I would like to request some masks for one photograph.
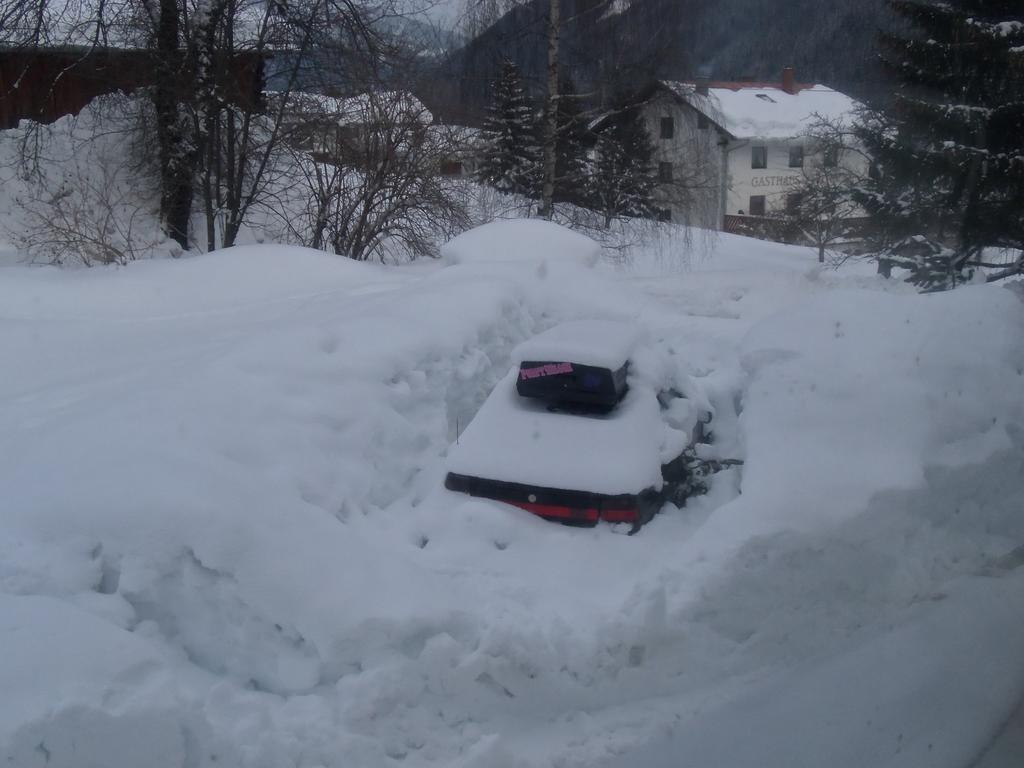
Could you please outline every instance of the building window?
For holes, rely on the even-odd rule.
[[[823,166],[827,168],[833,168],[838,166],[838,158],[839,154],[838,147],[832,146],[827,146],[823,152]]]
[[[702,113],[698,113],[697,122],[697,127],[700,129],[707,129],[710,125],[710,121],[707,116]]]
[[[445,160],[441,162],[440,169],[441,175],[448,176],[463,176],[463,166],[461,162],[454,160]]]
[[[802,200],[802,193],[789,193],[786,197],[786,213],[789,215],[796,215],[799,211]]]
[[[789,148],[789,167],[794,168],[798,168],[803,167],[804,157],[804,150],[802,145],[794,145]]]
[[[870,179],[877,181],[881,179],[881,173],[877,163],[871,162],[868,169],[868,175]]]
[[[658,221],[665,222],[672,222],[672,214],[671,209],[667,208],[660,208],[655,210],[656,216]]]
[[[661,183],[673,183],[673,164],[670,162],[659,162],[658,171],[658,181]]]
[[[751,169],[763,169],[767,168],[767,148],[764,146],[751,146]]]
[[[749,215],[754,216],[764,216],[766,211],[766,199],[764,195],[756,195],[749,198]]]
[[[661,117],[660,126],[660,135],[661,139],[670,139],[674,138],[674,118],[670,116]]]

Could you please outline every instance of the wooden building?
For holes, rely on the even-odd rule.
[[[0,130],[16,127],[22,119],[48,124],[64,116],[76,114],[95,97],[116,92],[130,92],[138,88],[153,85],[156,60],[152,51],[115,48],[78,46],[19,48],[0,46]],[[255,104],[262,91],[263,61],[258,53],[237,54],[231,79],[233,87],[227,89],[237,103],[249,106]]]

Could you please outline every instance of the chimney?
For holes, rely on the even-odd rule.
[[[782,79],[781,86],[783,91],[789,94],[796,94],[798,90],[795,74],[795,69],[792,67],[785,67],[782,71]]]
[[[699,76],[695,78],[696,93],[702,95],[709,95],[709,87],[710,79],[706,76]]]

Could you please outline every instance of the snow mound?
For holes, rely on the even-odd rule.
[[[314,300],[342,290],[370,293],[378,287],[400,284],[401,278],[387,274],[377,266],[302,247],[281,245],[245,245],[172,260],[135,261],[121,268],[83,273],[51,267],[28,269],[6,267],[0,273],[12,289],[5,292],[0,316],[7,319],[53,320],[80,317],[122,320],[137,318],[150,322],[232,314],[268,303],[278,305]]]
[[[983,286],[928,296],[904,296],[874,291],[839,290],[807,302],[758,326],[743,343],[743,364],[752,377],[746,396],[743,418],[748,454],[743,490],[758,500],[757,519],[771,520],[769,509],[784,510],[786,524],[796,528],[844,519],[861,511],[876,491],[920,486],[927,464],[940,463],[954,466],[981,461],[1011,443],[1006,430],[1024,421],[1024,402],[1020,397],[1024,355],[1009,329],[1024,323],[1021,305],[1008,290]],[[773,449],[780,439],[787,441],[784,454]],[[803,490],[798,500],[791,496],[794,482]]]
[[[266,247],[103,270],[4,269],[0,284],[0,644],[0,758],[11,766],[396,768],[532,768],[667,764],[686,753],[707,766],[773,756],[790,765],[807,764],[807,751],[850,758],[835,765],[962,767],[1024,689],[1021,638],[1024,443],[1022,305],[1016,293],[987,285],[922,298],[871,277],[822,274],[803,251],[771,253],[751,240],[724,237],[704,269],[646,279],[563,263],[525,269],[515,262],[375,268],[307,251]],[[715,406],[713,450],[747,463],[715,475],[708,494],[665,509],[636,537],[608,525],[584,530],[552,525],[514,508],[444,490],[445,454],[461,452],[473,426],[451,445],[488,395],[511,399],[512,349],[558,322],[617,315],[650,331],[629,366],[632,401],[659,423],[688,415],[658,411],[653,395],[674,377],[687,401]],[[539,452],[526,431],[508,467],[532,451],[549,472],[577,463],[593,476],[638,459],[584,433],[560,455]],[[636,433],[656,472],[658,436]],[[814,736],[782,744],[775,736],[809,729]],[[751,752],[734,735],[748,727]]]
[[[462,233],[441,247],[442,256],[448,263],[501,262],[572,262],[589,266],[595,265],[601,257],[601,246],[590,238],[550,221],[534,219],[505,219],[494,221]]]
[[[0,242],[0,257],[5,261],[30,259],[37,262],[76,265],[121,264],[129,261],[181,254],[181,248],[161,232],[158,214],[159,193],[146,174],[138,173],[137,158],[148,155],[149,147],[134,146],[142,100],[117,94],[97,97],[76,116],[66,116],[46,126],[23,120],[17,128],[0,131],[0,241],[7,237],[12,247],[8,255]],[[62,16],[69,5],[65,4],[58,15]]]
[[[6,693],[0,701],[0,743],[9,765],[43,765],[68,768],[85,765],[145,765],[170,768],[184,764],[186,747],[174,702],[166,699],[174,688],[159,654],[145,639],[105,622],[80,609],[49,597],[0,595],[0,688]]]
[[[674,768],[683,754],[692,765],[761,768],[770,754],[773,765],[816,766],[824,762],[836,768],[954,768],[974,764],[995,730],[991,724],[1000,722],[1017,703],[1022,680],[1019,672],[1019,650],[1024,642],[1024,624],[1008,605],[1019,607],[1024,574],[1001,581],[962,579],[948,592],[909,607],[903,623],[827,660],[812,658],[780,675],[753,684],[735,699],[706,708],[696,706],[676,729],[662,731],[645,747],[596,764],[606,768]]]

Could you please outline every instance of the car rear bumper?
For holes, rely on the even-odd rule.
[[[568,523],[593,525],[600,521],[634,523],[640,521],[644,500],[648,494],[630,494],[610,495],[546,487],[481,478],[449,472],[445,480],[445,487],[450,490],[464,493],[477,497],[490,499],[516,506],[544,518]]]

